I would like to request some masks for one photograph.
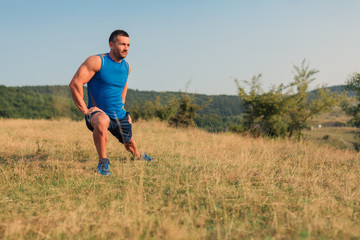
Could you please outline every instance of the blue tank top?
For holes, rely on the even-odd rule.
[[[108,53],[98,55],[101,59],[101,68],[91,79],[87,84],[88,96],[89,101],[88,104],[88,108],[96,106],[105,112],[110,118],[117,119],[123,118],[126,114],[126,112],[123,108],[124,105],[122,97],[123,90],[127,82],[129,70],[129,65],[124,59],[119,63],[112,60]]]

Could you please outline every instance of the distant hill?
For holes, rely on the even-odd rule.
[[[330,90],[330,92],[341,92],[345,90],[345,85],[335,85],[337,86],[325,87],[325,88]]]
[[[17,118],[34,119],[43,118],[47,119],[54,118],[63,118],[65,117],[73,119],[80,119],[80,115],[75,105],[63,86],[57,86],[49,87],[51,86],[31,87],[7,87],[0,85],[0,117],[7,118]]]
[[[241,104],[240,100],[238,96],[225,95],[216,95],[194,94],[189,94],[194,96],[194,101],[198,104],[203,104],[213,99],[208,106],[199,113],[204,114],[217,114],[221,116],[229,116],[238,115],[243,112],[243,108]],[[163,100],[168,99],[179,94],[179,92],[165,92],[147,91],[143,91],[128,89],[128,92],[126,100],[126,108],[132,108],[136,103],[148,101],[155,101],[156,97],[160,95]],[[71,98],[71,94],[68,86],[26,86],[22,87],[15,87],[15,89],[22,89],[26,91],[48,96],[66,98]],[[84,98],[87,103],[87,96],[86,85],[84,88]]]
[[[331,91],[329,92],[334,92],[338,93],[347,92],[347,95],[350,97],[352,97],[356,95],[356,92],[352,91],[349,91],[345,89],[345,86],[347,85],[335,85],[337,86],[325,87],[325,89],[329,89]],[[317,91],[315,90],[311,91],[313,92]]]
[[[69,118],[75,120],[82,120],[83,116],[73,102],[70,91],[68,86],[59,85],[57,86],[35,86],[13,87],[8,87],[0,85],[0,117],[7,118],[43,118],[48,119]],[[198,126],[211,131],[222,131],[234,124],[238,124],[241,119],[241,115],[244,110],[239,97],[234,95],[217,95],[191,94],[194,98],[195,103],[202,105],[208,103],[206,107],[201,110],[195,120]],[[125,106],[127,110],[131,112],[137,105],[142,104],[148,101],[154,102],[156,97],[160,96],[163,103],[175,96],[179,95],[179,92],[168,92],[142,91],[129,89]],[[331,92],[342,92],[344,89],[344,85],[328,87]],[[84,90],[85,100],[87,103],[87,94],[85,85]],[[356,93],[348,92],[350,97]]]
[[[44,118],[48,119],[53,118],[70,118],[74,120],[80,120],[84,118],[73,102],[70,91],[68,86],[35,86],[13,87],[0,86],[0,117],[9,118]],[[197,122],[200,127],[215,131],[220,131],[231,125],[231,121],[242,113],[243,109],[238,96],[218,95],[190,94],[194,97],[194,102],[201,105],[207,103],[207,107],[203,108],[198,114]],[[164,103],[171,98],[181,93],[177,92],[166,92],[142,91],[129,89],[128,91],[125,108],[130,112],[134,107],[147,101],[153,102],[159,95]],[[84,98],[87,103],[87,92],[85,85],[84,90]]]
[[[231,116],[238,115],[243,113],[243,108],[241,104],[240,100],[238,96],[223,95],[213,95],[195,94],[191,94],[194,98],[195,103],[200,104],[205,104],[211,100],[210,104],[207,107],[200,111],[200,114],[216,114],[222,116]],[[129,108],[133,107],[134,104],[138,102],[151,101],[155,101],[156,97],[160,96],[163,100],[172,98],[174,96],[179,95],[179,92],[164,92],[146,91],[142,91],[129,89],[127,94],[126,107]]]

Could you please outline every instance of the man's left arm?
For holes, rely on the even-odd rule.
[[[126,98],[128,87],[127,88],[127,83],[126,83],[123,89],[122,96],[123,104],[125,105]],[[129,64],[129,71],[128,75],[130,75],[131,70],[131,66]]]
[[[127,93],[127,82],[124,88],[123,87],[122,97],[122,101],[125,106],[125,102]]]
[[[125,102],[128,88],[127,85],[127,83],[126,83],[123,90],[122,97],[123,103],[125,106]],[[132,124],[132,120],[129,114],[129,123]],[[131,66],[129,64],[129,76],[131,71]],[[123,107],[125,110],[124,106]]]

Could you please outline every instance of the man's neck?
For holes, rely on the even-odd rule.
[[[123,60],[123,58],[119,59],[116,58],[112,52],[109,52],[109,55],[112,60],[119,63]]]

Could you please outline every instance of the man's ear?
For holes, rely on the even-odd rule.
[[[113,42],[109,42],[109,46],[111,50],[114,46],[114,43]]]

